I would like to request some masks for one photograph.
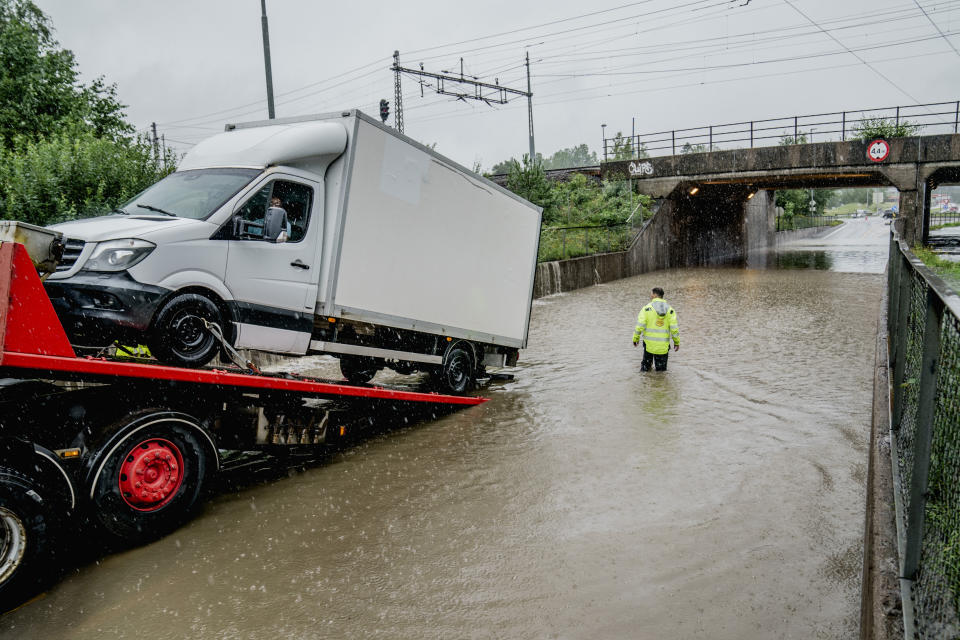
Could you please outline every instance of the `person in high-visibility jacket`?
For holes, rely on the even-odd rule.
[[[657,371],[666,371],[671,339],[674,345],[674,351],[679,350],[679,331],[676,311],[663,299],[664,293],[663,288],[655,287],[652,291],[651,301],[640,311],[633,337],[633,345],[636,347],[642,337],[644,344],[644,353],[640,371],[649,371],[653,363]]]

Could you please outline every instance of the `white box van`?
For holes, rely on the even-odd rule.
[[[183,159],[178,169],[109,215],[52,226],[65,235],[65,258],[44,284],[73,342],[98,346],[113,340],[145,342],[160,361],[183,366],[200,366],[212,359],[220,347],[202,320],[220,325],[232,346],[286,354],[331,353],[339,357],[344,375],[353,382],[368,381],[383,366],[403,372],[426,370],[440,377],[450,390],[465,390],[484,366],[511,365],[526,344],[542,209],[355,110],[341,113],[227,126],[227,130],[197,145]]]

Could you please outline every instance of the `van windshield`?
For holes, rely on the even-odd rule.
[[[129,215],[146,214],[162,214],[179,217],[197,219],[206,219],[262,171],[255,169],[231,168],[218,168],[181,171],[170,174],[123,205],[118,211]]]

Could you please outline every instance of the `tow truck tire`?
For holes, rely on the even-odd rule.
[[[372,380],[380,368],[375,358],[360,356],[342,355],[339,362],[340,370],[343,375],[349,382],[357,384],[367,383]]]
[[[29,596],[31,587],[35,587],[46,574],[45,570],[50,557],[50,542],[54,532],[54,515],[51,511],[52,506],[45,501],[38,484],[27,476],[10,468],[0,467],[0,613],[18,604]]]
[[[152,354],[161,362],[176,366],[195,368],[206,364],[216,356],[220,349],[220,344],[211,332],[204,325],[202,319],[224,326],[221,312],[216,303],[203,295],[192,293],[177,294],[165,303],[158,312],[149,335],[149,346]]]
[[[91,481],[92,517],[103,529],[116,538],[127,542],[140,543],[161,537],[183,524],[199,505],[203,487],[210,471],[210,453],[201,441],[202,435],[180,420],[160,420],[146,427],[134,429],[120,441],[109,440],[104,456],[98,456]]]

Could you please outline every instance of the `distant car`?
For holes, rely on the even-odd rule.
[[[895,213],[893,209],[889,208],[884,211],[883,216],[884,219],[891,219],[894,217]]]

